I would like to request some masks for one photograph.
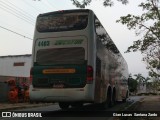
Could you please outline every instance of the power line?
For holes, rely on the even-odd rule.
[[[58,8],[49,1],[47,0],[46,1],[51,7],[55,9],[55,7],[58,11]],[[53,2],[53,1],[52,0],[52,2]]]
[[[48,8],[45,2],[41,1],[40,1],[36,4],[39,4],[41,9],[42,9],[43,13],[47,11],[51,11],[50,10],[49,6]],[[42,4],[42,2],[43,2],[43,3]]]
[[[24,33],[28,36],[32,36],[32,34],[25,31],[24,30],[26,29],[23,29],[17,26],[16,24],[16,27],[14,23],[14,25],[10,24],[8,24],[8,22],[7,22],[2,19],[0,19],[0,21],[1,25],[5,25],[7,28],[16,30],[17,31],[21,31],[22,32],[23,30],[23,34]],[[21,27],[25,28],[22,26],[21,26]],[[10,23],[11,22],[9,22],[9,23]]]
[[[29,13],[25,11],[19,7],[15,5],[7,0],[7,4],[8,2],[9,4],[17,9],[18,9],[18,11],[25,15],[26,15],[32,19],[35,20],[35,17]],[[9,6],[9,5],[8,4],[8,6]]]
[[[18,11],[14,8],[6,4],[1,1],[0,2],[1,9],[2,8],[6,10],[7,10],[11,11],[8,13],[11,13],[15,15],[15,14],[19,16],[17,17],[20,17],[32,23],[35,21],[33,20],[32,20],[27,17],[26,16],[25,14],[18,12],[20,11],[16,12]],[[4,6],[4,4],[5,4],[5,5]]]
[[[32,25],[34,25],[32,22],[27,20],[20,16],[15,13],[13,13],[10,11],[7,10],[9,9],[6,9],[0,6],[0,8],[9,13],[17,17],[17,18],[21,18],[20,19],[25,21]]]
[[[45,4],[46,7],[45,8],[48,8],[47,12],[49,10],[52,10],[53,9],[52,6],[48,2],[46,2],[46,0],[41,2],[43,6]],[[44,2],[42,3],[42,2]],[[43,4],[43,3],[45,3]]]
[[[23,0],[24,3],[31,7],[35,10],[38,11],[38,14],[41,13],[41,10],[37,8],[36,8],[29,3],[27,1]]]
[[[26,36],[16,32],[4,27],[0,26],[0,28],[4,29],[11,32],[20,36],[28,39],[32,40],[34,40]]]

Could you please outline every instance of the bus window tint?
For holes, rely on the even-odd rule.
[[[118,54],[119,52],[119,51],[116,46],[113,42],[108,34],[100,22],[95,15],[95,28],[98,39],[99,40],[100,40],[105,47],[109,50],[113,52],[114,54]]]
[[[37,51],[36,63],[39,65],[45,65],[60,64],[83,64],[85,60],[85,52],[84,48],[80,47],[75,47],[71,48],[60,48],[46,49],[42,49]]]
[[[64,13],[60,13],[58,14],[51,14],[43,16],[38,17],[37,24],[37,31],[40,32],[54,32],[67,31],[78,30],[85,29],[87,27],[88,21],[88,13],[69,13],[71,14],[67,13],[66,14]]]

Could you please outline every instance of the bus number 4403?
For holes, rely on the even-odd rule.
[[[50,42],[48,41],[40,41],[38,44],[39,47],[45,47],[50,45]]]

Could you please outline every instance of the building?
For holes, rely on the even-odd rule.
[[[30,83],[29,80],[31,64],[31,54],[27,54],[25,55],[20,55],[4,56],[0,56],[0,102],[7,102],[8,100],[8,92],[10,91],[11,85],[10,87],[7,81],[11,80],[15,80],[16,82],[16,86],[30,85],[28,84]]]
[[[27,82],[28,84],[29,80],[30,73],[31,63],[31,54],[27,54],[23,55],[18,55],[4,56],[0,56],[0,82],[4,82],[8,80],[12,79],[16,80],[17,83]]]

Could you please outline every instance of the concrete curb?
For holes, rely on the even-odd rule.
[[[4,103],[0,104],[0,111],[4,111],[15,110],[28,108],[39,107],[40,107],[52,105],[55,103],[41,103],[37,104],[23,103],[19,103],[15,104],[17,103],[13,104],[9,104],[11,103],[5,104],[7,103],[3,104]]]

